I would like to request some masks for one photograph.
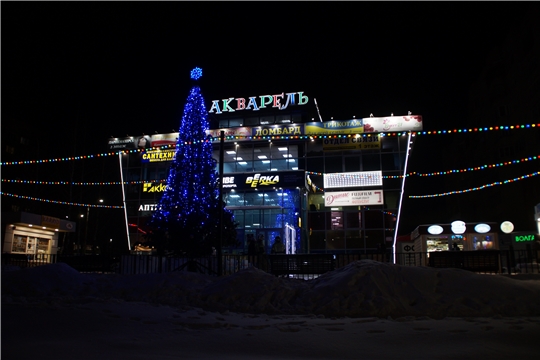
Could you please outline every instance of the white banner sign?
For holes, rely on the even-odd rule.
[[[366,171],[364,172],[356,172],[334,173],[328,173],[323,175],[324,188],[340,188],[353,187],[376,186],[382,186],[382,171]]]
[[[332,206],[347,206],[370,205],[380,205],[384,204],[383,195],[383,190],[358,191],[332,192],[325,192],[325,206],[329,207]]]
[[[389,132],[412,131],[421,131],[423,127],[422,124],[422,116],[418,115],[410,115],[408,116],[393,116],[381,118],[363,118],[364,133],[377,132]]]

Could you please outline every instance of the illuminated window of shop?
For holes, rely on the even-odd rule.
[[[229,127],[239,127],[244,126],[242,118],[237,118],[233,119],[229,119]]]
[[[234,219],[238,224],[238,228],[245,228],[245,210],[234,210],[232,211],[233,213]]]
[[[446,251],[449,249],[448,246],[448,237],[446,236],[429,236],[426,238],[426,242],[427,252],[440,251]]]
[[[266,197],[264,199],[265,205],[283,206],[282,205],[282,201],[283,193],[280,191],[271,191],[266,193]]]
[[[15,235],[13,239],[12,248],[12,253],[26,253],[28,236]]]
[[[256,160],[253,162],[254,166],[254,171],[270,171],[271,167],[271,160],[267,159],[259,159],[261,160]]]
[[[289,163],[290,163],[289,160],[284,159],[280,160],[281,159],[274,159],[276,160],[272,160],[272,164],[271,168],[273,169],[277,169],[277,171],[279,171],[290,170]],[[295,166],[295,163],[292,163],[292,166]],[[293,161],[295,161],[295,159],[290,159]]]
[[[310,211],[319,211],[324,210],[324,195],[323,197],[319,191],[318,195],[317,193],[313,194],[310,194],[309,197],[308,201],[310,205],[309,208]],[[322,185],[322,176],[321,178],[321,187]]]
[[[263,201],[263,196],[259,196],[259,192],[247,192],[249,193],[245,193],[245,206],[250,206],[263,205],[264,199]]]
[[[242,193],[235,192],[231,192],[226,195],[226,205],[229,206],[243,206],[244,204],[244,194]]]
[[[264,221],[263,222],[263,226],[266,228],[282,228],[284,224],[283,223],[282,209],[266,209],[262,211]]]
[[[224,161],[224,164],[223,169],[224,173],[230,173],[235,172],[237,171],[236,162],[225,163]],[[216,171],[218,171],[218,168],[216,168]]]
[[[475,250],[486,250],[493,249],[493,237],[490,235],[480,235],[476,236],[475,234],[472,239],[472,249]]]
[[[252,228],[258,228],[262,227],[261,223],[260,210],[246,210],[244,211],[245,217],[245,228],[251,227]]]
[[[49,239],[41,238],[37,238],[37,247],[38,253],[49,253]]]
[[[455,247],[453,246],[457,246],[460,251],[464,250],[464,241],[466,241],[466,237],[462,235],[452,235],[449,237],[449,241],[448,248],[454,250],[455,250]]]

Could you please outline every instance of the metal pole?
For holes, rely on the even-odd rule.
[[[403,180],[402,180],[399,204],[395,228],[394,232],[394,236],[392,249],[393,257],[393,264],[396,264],[396,251],[398,232],[401,215],[401,211],[403,203],[403,198],[405,187],[405,181],[407,177],[407,167],[409,158],[411,151],[411,133],[409,130],[407,140],[407,145],[405,161],[403,172]]]
[[[223,187],[224,155],[224,132],[222,129],[220,132],[220,144],[219,167],[219,193],[220,219],[219,224],[220,222],[219,236],[217,250],[217,255],[218,259],[217,263],[218,269],[218,276],[222,276],[222,248],[223,226],[223,217],[224,207],[221,203],[223,200]]]
[[[128,250],[132,251],[131,250],[131,245],[130,241],[129,228],[127,212],[126,200],[125,191],[125,187],[123,179],[122,155],[122,151],[119,151],[118,155],[119,157],[119,166],[121,182],[123,207],[124,211],[125,224],[127,239],[127,244]]]

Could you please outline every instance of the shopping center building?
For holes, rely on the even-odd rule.
[[[288,253],[301,253],[371,251],[383,247],[391,247],[395,239],[408,157],[410,156],[412,133],[422,130],[422,116],[414,115],[322,120],[315,100],[303,91],[279,94],[248,97],[234,97],[208,101],[209,134],[213,137],[213,156],[218,161],[223,155],[223,195],[227,208],[232,211],[237,222],[238,247],[223,250],[241,254],[247,250],[246,240],[249,234],[264,236],[265,246],[268,251],[277,235],[284,239]],[[109,138],[108,150],[126,150],[121,156],[121,167],[125,205],[126,227],[131,247],[145,241],[144,234],[148,231],[147,223],[166,186],[170,163],[174,158],[178,132],[120,138]],[[224,142],[219,141],[222,130],[224,134]]]

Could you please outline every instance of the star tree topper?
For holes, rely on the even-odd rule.
[[[201,76],[202,78],[202,69],[198,67],[195,67],[191,72],[191,79],[196,80],[198,80]]]

